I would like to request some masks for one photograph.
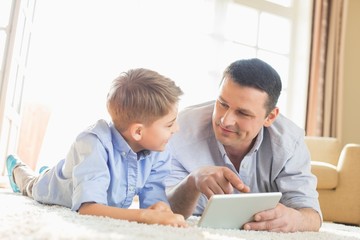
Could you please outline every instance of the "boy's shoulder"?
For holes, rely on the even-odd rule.
[[[86,132],[91,132],[96,134],[105,135],[110,134],[111,132],[111,124],[105,120],[103,119],[101,119],[99,120],[93,124],[87,127]]]
[[[85,136],[92,135],[98,139],[99,139],[102,141],[111,141],[111,134],[112,136],[111,129],[111,123],[103,119],[100,119],[93,124],[89,126],[85,129],[79,134],[78,133],[77,140],[78,140],[84,137]]]

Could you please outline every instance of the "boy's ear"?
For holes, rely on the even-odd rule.
[[[143,132],[144,126],[144,125],[139,123],[135,123],[130,126],[130,133],[133,139],[137,141],[141,140]]]

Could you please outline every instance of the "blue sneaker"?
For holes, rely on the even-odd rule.
[[[13,176],[13,170],[17,164],[18,165],[20,163],[20,159],[19,161],[15,156],[11,155],[10,154],[7,158],[6,162],[6,166],[8,174],[10,185],[14,193],[15,192],[20,192],[20,190],[19,188],[14,181]]]
[[[39,174],[40,174],[50,168],[47,166],[42,166],[39,170]]]

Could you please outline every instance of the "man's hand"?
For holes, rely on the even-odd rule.
[[[315,210],[306,208],[298,210],[291,208],[279,203],[276,208],[260,212],[254,215],[254,222],[250,222],[245,224],[243,228],[246,230],[271,231],[272,232],[286,232],[309,231],[318,231],[321,225],[321,220],[319,214]]]
[[[234,188],[242,192],[248,192],[250,191],[249,187],[244,184],[238,176],[238,175],[226,167],[212,166],[201,168],[190,174],[193,179],[196,189],[200,192],[206,195],[207,199],[208,198],[215,194],[230,194],[234,192]]]
[[[172,209],[176,213],[181,213],[186,219],[193,213],[201,193],[205,194],[208,199],[215,194],[233,194],[234,188],[242,192],[248,192],[250,191],[249,187],[244,184],[238,176],[238,175],[226,167],[212,166],[207,166],[194,171],[190,174],[178,184],[166,192]]]

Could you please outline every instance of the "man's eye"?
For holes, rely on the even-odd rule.
[[[227,108],[228,107],[227,104],[224,103],[219,101],[220,105],[223,107]]]
[[[250,117],[252,116],[244,112],[238,111],[237,110],[237,115],[246,117]]]

